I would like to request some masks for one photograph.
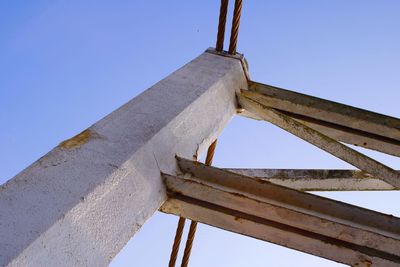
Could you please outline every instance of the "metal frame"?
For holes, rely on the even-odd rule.
[[[313,128],[330,137],[339,141],[375,150],[396,156],[400,156],[400,120],[396,118],[353,107],[327,100],[283,89],[276,87],[255,82],[249,82],[249,91],[242,91],[242,95],[271,108],[273,108]]]
[[[363,154],[314,129],[296,120],[292,117],[283,113],[279,110],[274,108],[277,106],[269,103],[268,99],[274,100],[274,97],[270,97],[265,94],[243,90],[238,97],[240,105],[249,112],[264,120],[268,121],[298,137],[343,160],[365,172],[380,178],[394,187],[400,188],[400,174],[389,167]],[[299,99],[296,98],[296,93],[290,92],[290,97],[286,97],[286,102],[290,108],[286,108],[285,112],[289,109],[292,113],[296,112],[319,118],[323,118],[328,121],[338,120],[341,125],[353,126],[355,130],[367,132],[377,132],[379,127],[382,127],[382,134],[393,137],[397,135],[387,131],[388,125],[392,126],[391,131],[395,132],[397,128],[397,119],[370,112],[365,114],[358,109],[328,101],[299,94]],[[276,96],[280,93],[286,93],[290,91],[277,91],[269,94]],[[260,88],[264,89],[270,87],[266,86]],[[371,122],[365,119],[371,118]],[[379,122],[385,122],[380,125]],[[301,103],[300,107],[297,106]],[[356,126],[361,128],[355,128]]]
[[[394,187],[378,178],[376,178],[369,174],[363,171],[355,170],[331,169],[226,169],[226,170],[250,177],[260,178],[260,179],[301,191],[373,191],[396,190]]]
[[[242,90],[237,96],[240,107],[239,112],[248,117],[267,121],[335,156],[360,169],[361,170],[310,170],[268,169],[219,169],[178,157],[178,164],[183,174],[177,175],[163,174],[167,188],[168,199],[160,209],[164,212],[177,215],[227,230],[259,239],[353,266],[400,266],[400,219],[392,216],[310,194],[301,191],[396,190],[400,188],[400,172],[395,170],[345,145],[341,142],[352,144],[396,156],[400,156],[400,120],[395,118],[330,101],[255,82],[249,82],[247,90]]]
[[[400,219],[395,217],[336,201],[273,184],[262,179],[242,175],[184,159],[178,158],[178,164],[185,175],[179,176],[163,174],[167,187],[168,199],[161,208],[161,211],[181,216],[227,230],[291,248],[338,262],[355,266],[400,266]]]

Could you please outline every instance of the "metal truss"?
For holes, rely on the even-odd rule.
[[[301,191],[373,191],[396,190],[394,187],[380,179],[373,176],[363,171],[355,170],[331,169],[228,169],[226,170],[247,176],[260,178],[267,181]]]
[[[255,82],[249,82],[247,90],[243,90],[236,96],[245,116],[269,122],[360,169],[358,170],[312,170],[268,169],[220,169],[177,157],[182,175],[163,174],[169,197],[160,210],[227,230],[277,244],[328,259],[353,266],[400,266],[400,218],[384,214],[341,202],[310,194],[303,191],[328,191],[391,190],[400,189],[400,172],[393,169],[347,146],[343,142],[400,157],[400,120],[395,118],[326,100]]]
[[[271,183],[263,179],[241,175],[236,173],[184,159],[178,158],[179,165],[184,174],[180,176],[163,174],[167,187],[168,199],[160,209],[164,212],[184,217],[230,231],[263,240],[352,266],[400,266],[400,219],[392,216],[314,195]]]

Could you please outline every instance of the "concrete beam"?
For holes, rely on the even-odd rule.
[[[396,118],[372,112],[327,100],[314,97],[268,85],[254,82],[249,82],[249,91],[243,92],[244,95],[266,106],[276,109],[289,116],[307,125],[336,140],[375,150],[397,156],[400,156],[400,120]]]
[[[275,109],[265,106],[249,97],[244,90],[238,97],[241,106],[248,111],[265,120],[270,122],[287,131],[327,152],[372,175],[380,178],[394,187],[400,188],[400,174],[394,170],[387,166],[355,150],[350,148],[327,136],[303,124]]]
[[[336,201],[273,184],[263,180],[251,178],[195,162],[179,158],[179,165],[186,174],[182,176],[164,175],[168,190],[169,198],[160,209],[165,212],[185,217],[231,231],[250,236],[339,262],[353,266],[400,266],[400,219],[395,217]]]
[[[380,179],[373,176],[365,172],[357,170],[324,169],[238,169],[227,169],[225,170],[246,176],[264,180],[276,184],[302,191],[371,191],[394,190],[397,189]]]
[[[236,112],[235,92],[247,84],[241,63],[236,59],[205,53],[192,61],[78,135],[62,143],[5,184],[0,187],[0,266],[106,266],[134,234],[166,199],[165,188],[159,171],[175,174],[177,170],[175,158],[175,152],[190,158],[195,158],[209,146]]]

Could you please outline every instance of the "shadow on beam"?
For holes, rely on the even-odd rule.
[[[264,181],[244,176],[184,159],[178,159],[181,170],[186,174],[182,176],[163,175],[167,186],[169,198],[160,209],[164,212],[185,217],[223,229],[263,240],[352,266],[400,266],[400,219],[398,218],[329,199],[298,191]]]

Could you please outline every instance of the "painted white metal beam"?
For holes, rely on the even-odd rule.
[[[358,130],[354,130],[329,123],[324,122],[310,119],[301,116],[297,116],[291,113],[287,113],[285,114],[293,118],[307,126],[316,130],[331,138],[339,141],[345,143],[374,150],[391,155],[400,157],[400,141],[376,135],[369,134]]]
[[[381,179],[393,186],[393,187],[400,188],[400,174],[391,168],[355,150],[350,148],[327,136],[303,124],[275,109],[264,105],[249,97],[244,89],[238,97],[241,106],[248,111],[263,119],[274,124],[279,127],[304,140],[337,157],[360,169],[361,170]]]
[[[396,118],[372,112],[327,100],[314,97],[268,85],[254,82],[249,82],[249,91],[242,92],[245,96],[266,106],[276,109],[289,116],[307,125],[336,140],[379,151],[400,157],[400,120]]]
[[[273,184],[264,180],[251,178],[195,162],[183,159],[178,159],[180,168],[186,174],[182,176],[164,175],[168,190],[169,198],[160,209],[165,212],[178,215],[234,232],[250,236],[339,262],[355,266],[400,266],[400,219],[395,217],[336,201]]]
[[[325,169],[235,169],[228,169],[226,170],[246,176],[264,180],[290,188],[302,191],[371,191],[396,190],[394,187],[380,179],[373,176],[365,172],[357,170]]]
[[[160,206],[166,199],[165,188],[159,171],[173,173],[177,171],[175,153],[191,158],[195,157],[209,146],[236,112],[235,92],[247,84],[240,60],[208,53],[204,53],[89,128],[76,136],[62,143],[5,184],[0,187],[0,266],[106,266],[133,235]]]

